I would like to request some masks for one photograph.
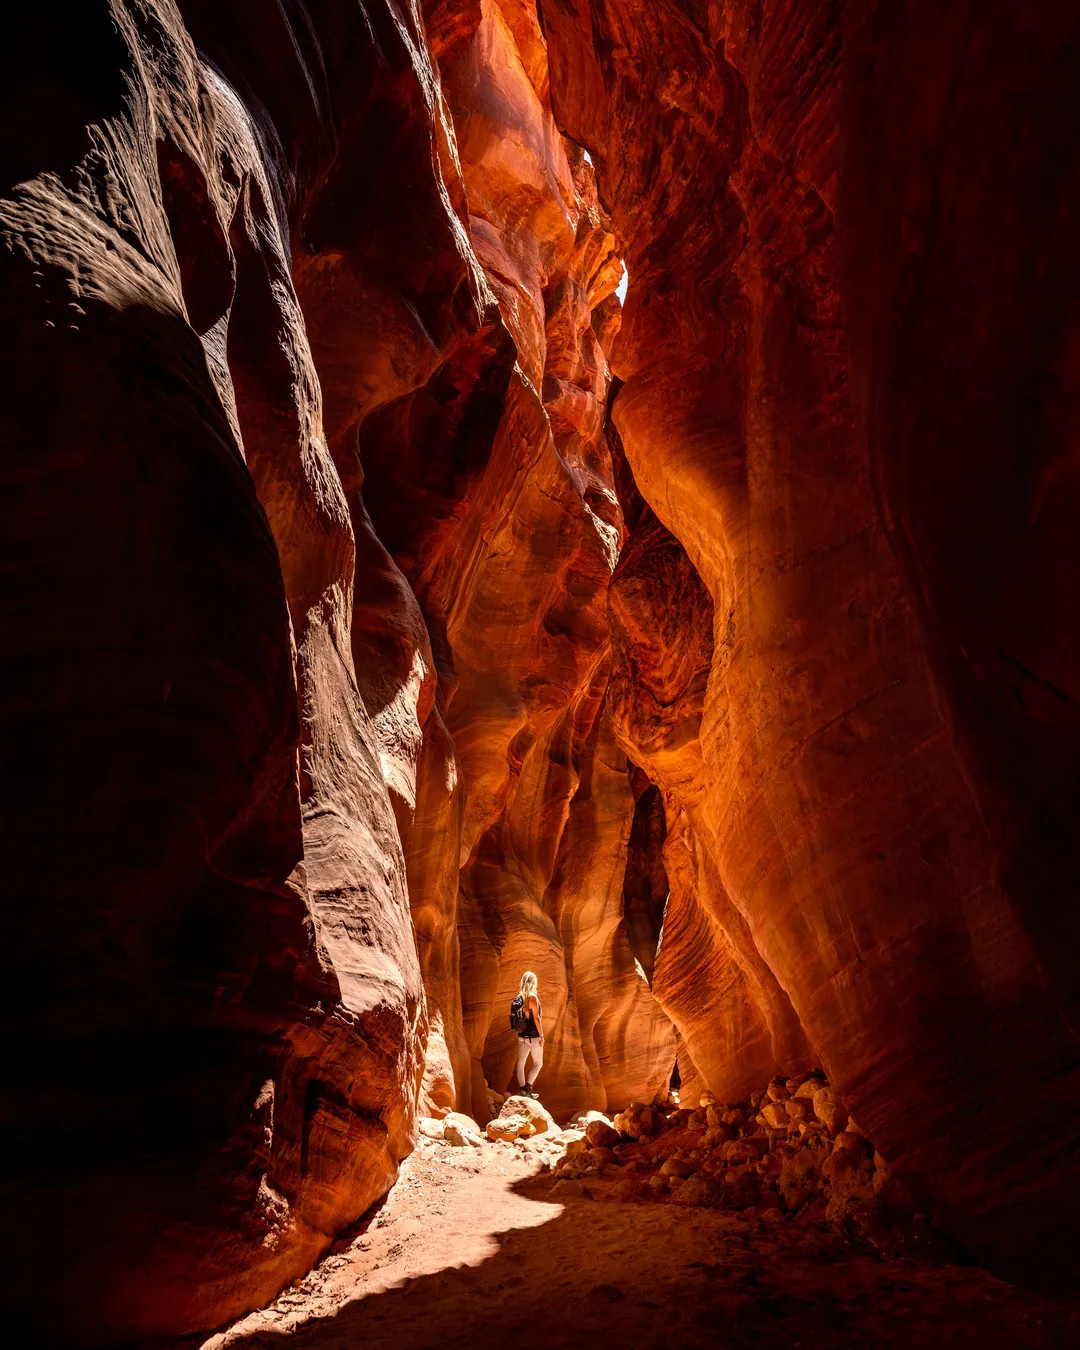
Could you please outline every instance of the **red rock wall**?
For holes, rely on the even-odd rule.
[[[632,533],[621,553],[608,593],[616,656],[610,694],[615,725],[625,749],[662,789],[665,824],[663,864],[669,892],[652,980],[655,995],[673,1019],[682,1037],[680,1072],[691,1101],[705,1084],[725,1099],[736,1099],[756,1079],[769,1077],[785,1065],[808,1062],[811,1052],[786,995],[755,946],[742,913],[731,903],[710,853],[698,844],[707,829],[703,814],[708,798],[707,773],[701,746],[701,726],[710,671],[731,655],[731,617],[715,644],[716,617],[710,595],[681,545],[642,500],[629,473],[619,432],[608,430],[622,470],[617,479]]]
[[[1076,1150],[1076,674],[1067,600],[1074,582],[1076,18],[1068,6],[789,4],[541,0],[541,22],[527,0],[432,0],[423,11],[300,0],[94,0],[0,16],[6,143],[0,150],[0,321],[12,392],[3,405],[3,540],[9,643],[3,690],[10,959],[4,1010],[19,1185],[9,1192],[11,1317],[72,1346],[211,1326],[267,1298],[389,1187],[412,1140],[416,1102],[487,1114],[487,1087],[505,1088],[515,1050],[505,1011],[525,965],[539,972],[550,1034],[544,1096],[557,1115],[662,1091],[678,1044],[684,1087],[731,1097],[818,1060],[897,1174],[976,1255],[1029,1278],[1069,1275]],[[72,1255],[42,1297],[40,1255],[60,1231]],[[620,331],[619,257],[632,278]]]
[[[41,1253],[60,1231],[75,1256],[50,1273],[50,1296],[28,1310],[59,1343],[207,1326],[261,1301],[308,1267],[336,1233],[389,1187],[410,1144],[425,1030],[423,994],[392,797],[414,751],[415,691],[395,667],[381,675],[382,705],[352,598],[361,559],[360,618],[377,570],[323,433],[321,386],[293,279],[297,235],[355,280],[372,259],[336,257],[326,217],[366,238],[377,209],[399,216],[409,164],[427,185],[429,252],[417,300],[379,280],[424,339],[475,323],[481,287],[433,167],[440,127],[425,50],[382,14],[377,55],[363,17],[345,4],[324,9],[319,41],[294,41],[302,14],[194,4],[161,3],[80,6],[68,28],[9,18],[7,94],[16,108],[55,99],[4,163],[4,327],[19,399],[5,401],[5,557],[17,610],[6,704],[9,773],[22,779],[11,813],[14,981],[6,1031],[28,1050],[8,1078],[19,1112],[21,1185],[5,1214],[19,1240],[13,1301],[40,1299]],[[352,139],[371,144],[388,107],[399,125],[396,172],[381,203],[333,203],[337,158]]]
[[[547,102],[546,49],[532,8],[484,3],[466,17],[455,7],[439,6],[427,16],[468,200],[468,231],[496,301],[483,332],[451,351],[422,389],[372,412],[359,429],[365,499],[376,528],[415,591],[433,637],[438,687],[425,732],[424,821],[413,821],[407,840],[412,896],[432,934],[427,982],[442,1030],[429,1055],[426,1089],[432,1102],[488,1118],[488,1090],[508,1087],[517,1048],[506,1015],[524,969],[537,970],[546,1011],[545,1101],[557,1115],[653,1095],[666,1086],[675,1054],[672,1033],[631,953],[620,912],[626,844],[633,804],[625,758],[612,742],[602,706],[609,676],[607,589],[618,546],[620,521],[603,427],[608,375],[604,353],[620,270],[588,165],[555,129]]]
[[[1060,251],[1075,210],[1074,103],[1076,18],[1066,5],[1019,16],[1006,7],[817,5],[633,5],[541,0],[559,125],[590,150],[632,280],[612,367],[623,382],[612,410],[638,490],[680,547],[643,582],[625,553],[611,601],[623,633],[615,658],[681,681],[687,646],[665,621],[664,595],[693,567],[713,603],[713,646],[697,734],[671,754],[669,722],[628,679],[622,740],[660,750],[647,768],[683,815],[667,868],[677,878],[676,846],[714,877],[688,904],[673,880],[687,939],[665,932],[660,959],[674,968],[669,1005],[698,1056],[679,983],[680,948],[712,930],[710,1001],[697,1020],[733,1025],[719,1063],[699,1065],[709,1082],[747,1081],[799,1027],[882,1152],[918,1183],[932,1211],[983,1257],[1040,1277],[1064,1263],[1069,1185],[1045,1172],[1049,1154],[1075,1155],[1076,1058],[1069,1017],[1076,925],[1060,896],[1071,884],[1075,769],[1069,655],[1056,599],[1075,573],[1064,446],[1077,425],[1069,395],[1074,262]],[[1001,1129],[1001,1098],[1030,1101],[1034,1115]],[[1006,89],[1031,91],[1015,144]],[[715,951],[717,928],[733,940],[734,960]],[[756,962],[777,982],[752,990]]]
[[[389,1187],[411,1143],[417,1096],[486,1113],[485,1076],[503,1072],[505,1006],[526,957],[540,969],[548,1008],[553,1107],[616,1106],[664,1087],[674,1054],[672,1031],[633,960],[620,912],[632,803],[627,766],[602,709],[609,665],[606,591],[621,527],[602,427],[617,262],[588,168],[550,119],[544,42],[528,5],[442,6],[420,20],[393,7],[152,0],[72,5],[68,26],[24,14],[4,15],[5,98],[24,135],[3,152],[3,333],[17,397],[4,402],[5,547],[12,642],[4,697],[13,914],[5,1031],[25,1051],[9,1073],[21,1184],[4,1213],[20,1240],[11,1313],[69,1345],[212,1326],[272,1295]],[[73,1255],[42,1297],[40,1254],[60,1231]]]

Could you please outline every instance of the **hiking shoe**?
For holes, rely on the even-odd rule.
[[[526,1084],[519,1089],[519,1095],[529,1098],[535,1098],[537,1095],[531,1085]]]

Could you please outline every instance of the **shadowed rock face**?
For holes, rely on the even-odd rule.
[[[980,1258],[1029,1279],[1069,1277],[1078,1136],[1076,846],[1080,680],[1069,600],[1077,586],[1077,18],[1071,6],[741,3],[432,0],[420,10],[346,0],[89,0],[0,16],[6,142],[0,151],[0,322],[11,394],[3,403],[4,724],[8,971],[3,986],[7,1065],[11,1316],[70,1346],[208,1328],[268,1299],[386,1190],[414,1140],[416,1103],[488,1117],[488,1088],[507,1088],[516,1047],[505,1014],[525,967],[538,971],[549,1039],[542,1095],[556,1117],[663,1093],[678,1046],[682,1092],[731,1098],[819,1063],[902,1182]],[[40,1253],[60,1232],[69,1255],[42,1294]],[[625,256],[631,281],[624,319],[613,295]]]
[[[1075,259],[1062,241],[1077,219],[1076,104],[1077,16],[1065,5],[1021,17],[1006,7],[899,5],[886,16],[870,5],[626,5],[542,0],[557,120],[590,151],[632,281],[612,367],[623,383],[612,411],[638,491],[680,546],[643,574],[629,559],[655,523],[637,524],[612,585],[617,664],[640,662],[642,633],[651,634],[649,669],[681,672],[688,646],[667,616],[665,598],[692,565],[713,605],[713,640],[697,738],[668,750],[671,709],[651,711],[648,682],[625,681],[622,743],[661,750],[650,770],[666,795],[672,901],[679,895],[677,846],[699,881],[682,919],[698,943],[728,936],[744,987],[727,1003],[724,1063],[698,1067],[727,1086],[793,1034],[791,1014],[880,1148],[917,1180],[934,1211],[981,1256],[1044,1279],[1067,1263],[1068,1192],[1046,1159],[1076,1154],[1075,941],[1073,832],[1060,827],[1076,810],[1075,663],[1060,598],[1077,576],[1072,471]],[[1033,1102],[1022,1146],[994,1124],[1002,1095]],[[677,981],[666,997],[659,973],[670,942],[668,919],[653,988],[697,1052]],[[732,960],[714,954],[700,1019],[716,1025],[718,988],[730,989]],[[1033,96],[1014,137],[1002,81]],[[756,959],[779,984],[754,987]]]
[[[320,66],[313,107],[301,90],[317,54],[291,43],[287,27],[193,4],[189,17],[215,64],[200,61],[174,5],[86,5],[35,52],[4,36],[4,59],[19,68],[41,57],[45,83],[84,63],[79,106],[25,132],[4,188],[3,306],[9,368],[21,393],[4,404],[5,562],[12,606],[5,696],[10,892],[18,918],[8,937],[14,979],[5,985],[8,1038],[26,1048],[7,1077],[20,1125],[10,1148],[21,1176],[5,1215],[20,1238],[13,1298],[36,1300],[39,1253],[59,1228],[77,1252],[33,1313],[59,1342],[206,1326],[265,1297],[309,1266],[333,1234],[386,1190],[411,1142],[414,1092],[423,1059],[423,998],[398,834],[380,761],[379,727],[360,696],[351,640],[356,547],[349,506],[323,434],[320,386],[291,274],[290,239],[333,189],[334,134],[363,134],[379,92],[341,74],[378,65],[408,123],[400,154],[430,170],[436,120],[421,99],[426,66],[399,37],[376,62],[367,26],[346,4],[326,11],[339,69]],[[429,226],[443,262],[428,327],[470,277],[446,210]],[[268,100],[233,74],[247,66]],[[84,138],[70,131],[76,113],[92,124]]]
[[[602,427],[618,262],[589,168],[552,123],[539,21],[528,6],[444,6],[421,18],[395,8],[118,1],[86,6],[55,34],[30,17],[4,16],[5,95],[26,136],[5,152],[3,302],[8,365],[20,394],[4,406],[5,549],[10,645],[4,695],[13,919],[5,996],[8,1043],[26,1048],[9,1072],[20,1183],[5,1202],[21,1250],[13,1271],[17,1312],[68,1344],[208,1327],[261,1302],[301,1271],[390,1185],[412,1141],[417,1097],[488,1114],[485,1075],[508,1077],[506,1007],[526,962],[540,970],[549,1019],[552,1108],[567,1112],[652,1096],[667,1080],[675,1035],[633,959],[622,918],[622,880],[633,802],[604,701],[609,670],[606,592],[622,529]],[[39,1252],[59,1229],[76,1253],[44,1301],[35,1276]]]

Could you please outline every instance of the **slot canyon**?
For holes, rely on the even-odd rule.
[[[1080,220],[1080,8],[1059,0],[261,0],[10,0],[0,17],[0,322],[9,394],[1,401],[4,623],[4,1313],[14,1347],[476,1345],[526,1338],[536,1346],[1080,1347]],[[536,1099],[518,1094],[510,1008],[526,969],[537,973],[546,1036]]]

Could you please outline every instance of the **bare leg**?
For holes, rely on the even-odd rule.
[[[532,1061],[532,1065],[528,1073],[527,1081],[530,1086],[534,1083],[543,1066],[543,1048],[538,1038],[533,1040],[523,1042],[528,1048],[528,1052]]]
[[[516,1068],[516,1080],[519,1087],[524,1087],[526,1082],[525,1075],[525,1070],[526,1060],[529,1052],[530,1042],[524,1038],[520,1038],[519,1043]]]

